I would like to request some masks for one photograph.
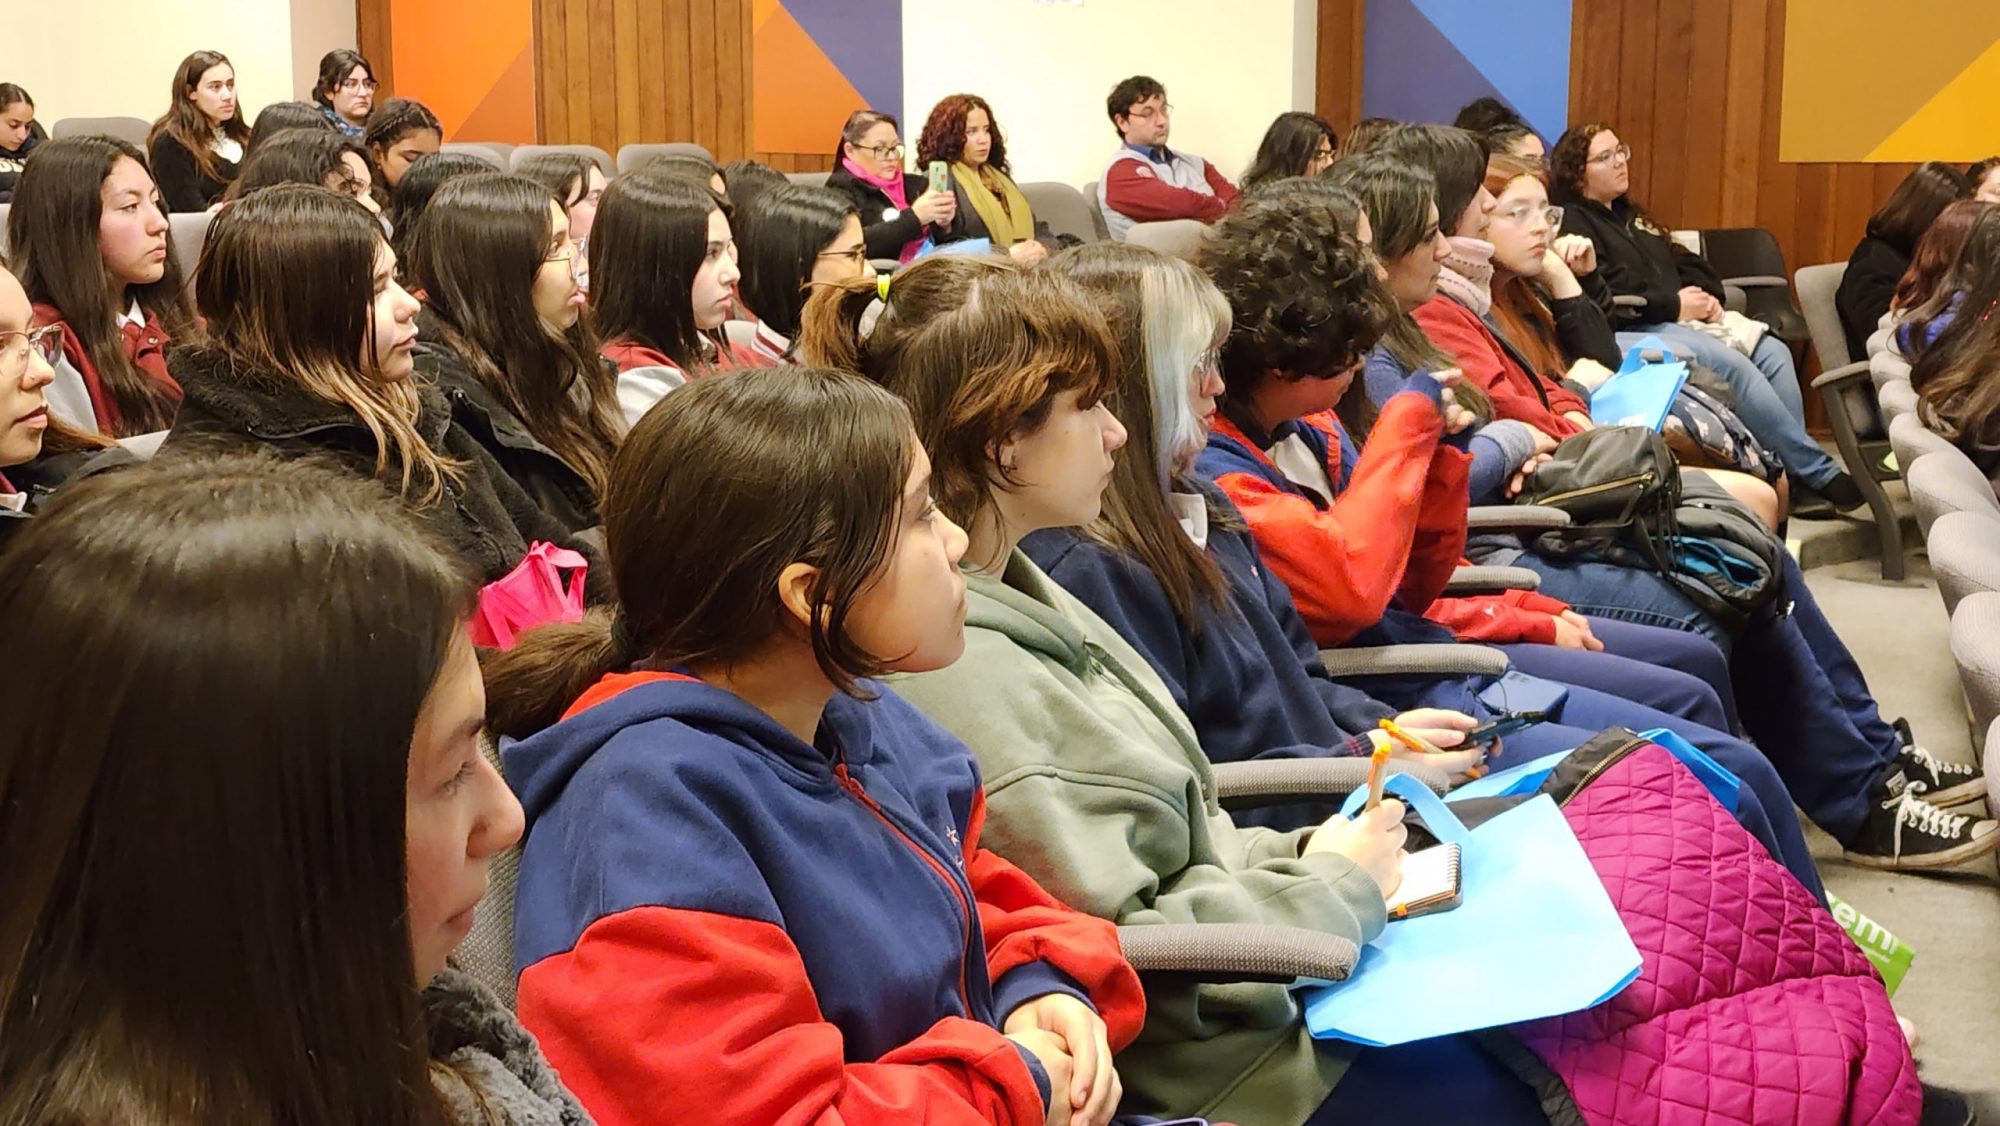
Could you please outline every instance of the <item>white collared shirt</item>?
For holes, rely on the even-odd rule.
[[[217,129],[211,145],[213,151],[224,160],[233,163],[240,163],[244,156],[243,144]]]
[[[116,321],[119,329],[127,326],[136,327],[143,327],[145,323],[145,313],[138,299],[134,298],[130,307],[127,311],[117,316]]]
[[[1202,495],[1175,492],[1168,495],[1169,504],[1180,526],[1198,548],[1205,549],[1208,530],[1208,507],[1206,498]]]

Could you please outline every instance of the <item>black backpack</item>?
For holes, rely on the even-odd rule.
[[[1773,605],[1782,583],[1781,543],[1749,509],[1703,475],[1683,477],[1664,438],[1643,427],[1606,427],[1585,431],[1562,441],[1550,459],[1532,474],[1519,502],[1559,508],[1571,514],[1572,526],[1542,533],[1529,544],[1537,554],[1556,559],[1585,558],[1654,571],[1665,578],[1728,631],[1738,632]]]

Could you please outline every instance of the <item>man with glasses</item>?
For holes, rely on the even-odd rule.
[[[1123,143],[1099,180],[1099,202],[1113,239],[1125,239],[1135,223],[1193,218],[1206,223],[1218,220],[1239,195],[1238,188],[1202,158],[1167,148],[1172,109],[1162,84],[1147,76],[1133,76],[1118,83],[1107,98],[1107,112]]]

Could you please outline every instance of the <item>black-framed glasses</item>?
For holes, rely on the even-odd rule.
[[[1628,162],[1632,154],[1631,146],[1625,144],[1621,144],[1615,148],[1587,158],[1587,163],[1596,164],[1612,164]]]
[[[883,146],[876,146],[854,145],[857,150],[870,153],[883,160],[900,160],[905,152],[905,147],[901,142]]]
[[[26,372],[31,351],[39,351],[51,368],[61,361],[63,353],[63,339],[60,325],[50,325],[27,332],[0,332],[0,373],[10,380],[19,378]]]
[[[844,258],[849,260],[858,267],[867,263],[867,253],[865,245],[861,245],[846,250],[826,251],[818,253],[815,258]]]

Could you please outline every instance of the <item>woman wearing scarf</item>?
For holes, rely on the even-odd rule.
[[[919,166],[926,167],[935,160],[949,163],[959,210],[950,232],[951,239],[988,238],[996,249],[1005,250],[1022,265],[1033,265],[1064,244],[1045,224],[1037,222],[1029,202],[1011,178],[1005,143],[989,104],[976,94],[953,94],[941,100],[928,117],[918,143]]]
[[[892,258],[903,264],[913,259],[927,237],[946,242],[957,211],[956,197],[950,192],[931,192],[925,176],[905,172],[898,123],[893,116],[866,109],[852,113],[842,131],[839,147],[839,166],[829,175],[827,186],[852,198],[862,219],[866,250],[871,259]]]

